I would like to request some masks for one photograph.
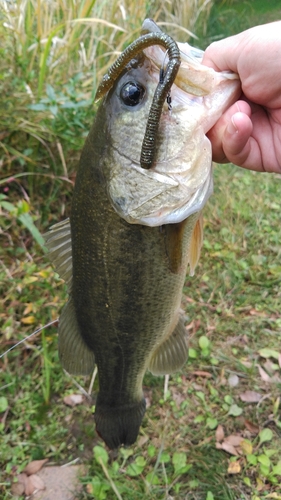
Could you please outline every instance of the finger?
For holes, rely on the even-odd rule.
[[[223,134],[222,141],[222,148],[224,152],[225,156],[230,162],[234,163],[239,166],[242,166],[246,161],[250,154],[251,145],[249,140],[251,136],[253,129],[253,124],[250,117],[244,113],[238,112],[233,115],[227,124]]]
[[[252,116],[251,115],[251,109],[249,105],[244,101],[238,101],[228,109],[222,116],[214,126],[207,134],[212,144],[213,160],[219,163],[227,163],[230,161],[228,158],[223,145],[224,141],[224,136],[226,129],[228,125],[231,121],[233,114],[240,113],[245,115],[244,120],[246,123],[246,131],[242,124],[244,123],[239,124],[242,128],[242,134],[247,132],[248,117]],[[236,128],[234,132],[237,132]]]
[[[202,61],[202,64],[212,68],[216,71],[230,70],[238,73],[237,67],[238,59],[240,52],[241,54],[242,49],[239,49],[239,44],[242,34],[240,34],[218,41],[214,42],[205,50]]]
[[[241,167],[248,169],[257,171],[280,172],[280,160],[278,160],[279,150],[279,140],[274,133],[276,122],[270,119],[269,112],[259,106],[252,106],[252,111],[251,118],[241,113],[235,113],[225,128],[222,139],[222,147],[226,157],[231,162]]]

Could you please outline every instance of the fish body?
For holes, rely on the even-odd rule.
[[[205,134],[239,92],[238,79],[230,78],[223,92],[219,92],[219,84],[211,85],[212,89],[198,98],[182,89],[195,70],[192,65],[171,89],[172,110],[165,104],[161,117],[157,135],[155,157],[152,169],[146,170],[140,167],[140,152],[150,107],[159,77],[159,67],[163,66],[164,52],[150,47],[137,56],[128,66],[103,98],[81,155],[73,196],[70,219],[54,226],[46,236],[51,258],[61,276],[68,284],[70,297],[61,314],[59,325],[59,352],[61,363],[68,372],[76,374],[89,374],[97,363],[99,378],[99,391],[96,404],[95,418],[97,431],[110,448],[131,444],[136,440],[145,410],[142,382],[147,369],[158,376],[178,370],[186,362],[188,350],[186,330],[180,312],[181,295],[188,265],[192,275],[200,253],[202,238],[201,211],[212,191],[211,146]],[[200,67],[205,79],[209,68],[205,71]],[[206,113],[214,117],[206,119]]]

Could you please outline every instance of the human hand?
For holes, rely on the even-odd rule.
[[[242,94],[239,100],[225,112],[208,134],[213,150],[213,160],[220,163],[232,162],[237,165],[251,170],[281,173],[281,44],[280,39],[281,21],[255,27],[239,34],[211,44],[206,50],[202,63],[218,71],[231,70],[239,74],[242,87]]]

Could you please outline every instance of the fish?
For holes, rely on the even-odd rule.
[[[238,75],[226,72],[219,73],[201,64],[203,52],[186,44],[178,44],[164,34],[152,19],[143,22],[141,37],[127,48],[103,79],[96,93],[100,103],[80,158],[72,200],[70,218],[51,227],[44,237],[51,261],[68,286],[69,299],[60,316],[58,344],[60,362],[66,371],[73,374],[89,375],[97,364],[99,384],[94,416],[97,432],[110,449],[131,445],[136,441],[146,408],[142,385],[146,370],[157,376],[181,370],[188,357],[188,339],[181,308],[182,291],[187,271],[192,275],[199,258],[202,241],[202,211],[213,190],[212,157],[211,145],[206,134],[225,110],[237,99],[241,91]]]

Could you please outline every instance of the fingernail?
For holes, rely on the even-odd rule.
[[[232,134],[236,134],[238,131],[238,129],[235,123],[235,121],[234,116],[232,116],[227,128],[228,129],[228,133],[232,135]]]

